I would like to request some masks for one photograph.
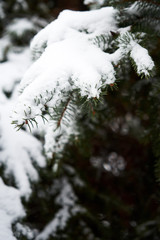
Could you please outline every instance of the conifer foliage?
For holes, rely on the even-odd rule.
[[[45,117],[50,126],[46,133],[46,144],[45,149],[49,156],[54,152],[58,152],[57,143],[60,147],[61,152],[66,142],[75,131],[72,127],[76,126],[75,119],[76,111],[74,106],[74,102],[90,103],[94,98],[97,103],[101,97],[102,93],[105,93],[107,86],[114,86],[116,79],[116,64],[120,69],[121,65],[120,63],[125,58],[130,58],[138,75],[148,77],[154,68],[154,64],[146,49],[142,47],[139,43],[143,40],[145,33],[139,32],[133,32],[130,25],[119,28],[118,24],[120,12],[116,9],[112,7],[105,7],[100,9],[86,12],[77,12],[66,10],[59,15],[58,19],[49,24],[46,28],[40,31],[34,38],[31,44],[31,50],[35,59],[37,59],[27,72],[21,82],[19,102],[16,107],[14,121],[18,128],[26,124],[30,127],[37,123],[36,117],[41,116],[45,121]],[[52,138],[56,139],[58,135],[61,136],[56,143]],[[81,114],[81,110],[79,105],[77,114]],[[126,12],[131,13],[132,5]],[[64,130],[65,126],[69,127],[67,131]],[[116,39],[112,35],[119,35]],[[65,142],[63,137],[64,135],[66,140]]]
[[[41,1],[35,5],[29,0],[20,0],[0,2],[0,31],[1,35],[0,70],[3,78],[0,82],[0,211],[0,239],[49,240],[60,240],[84,239],[89,240],[124,239],[144,240],[151,239],[155,240],[160,238],[158,194],[154,171],[158,180],[160,179],[159,94],[159,69],[160,5],[158,0],[123,1],[87,0],[83,1],[89,10],[83,11],[63,10],[57,18],[51,21],[52,11],[56,5],[56,1]],[[31,38],[30,53],[28,47]],[[52,22],[47,26],[47,20]],[[18,131],[13,129],[14,125]]]

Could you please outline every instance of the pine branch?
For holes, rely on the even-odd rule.
[[[58,128],[60,126],[61,122],[66,111],[71,99],[71,97],[69,97],[62,112],[58,121],[57,126]]]

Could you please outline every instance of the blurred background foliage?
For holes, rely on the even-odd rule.
[[[21,222],[32,231],[32,235],[17,231],[17,223],[12,226],[17,239],[34,239],[38,231],[42,231],[45,225],[54,218],[55,214],[61,206],[54,201],[63,185],[63,181],[65,177],[72,187],[77,197],[77,203],[86,210],[71,215],[64,229],[58,229],[56,235],[51,233],[47,239],[85,240],[123,240],[160,240],[160,207],[159,203],[160,193],[159,189],[160,171],[160,59],[160,1],[141,1],[142,4],[140,14],[131,18],[122,10],[134,1],[116,0],[118,1],[106,1],[106,5],[113,5],[121,10],[120,26],[130,25],[141,32],[147,32],[148,34],[144,43],[153,59],[156,65],[156,73],[148,79],[139,79],[127,59],[117,71],[118,81],[118,90],[109,89],[102,102],[97,105],[90,115],[86,113],[79,117],[79,127],[81,134],[80,139],[73,138],[65,148],[57,176],[52,172],[53,159],[49,162],[47,168],[39,169],[40,177],[39,182],[32,184],[33,193],[28,201],[23,200],[27,215]],[[79,0],[24,0],[1,0],[0,26],[1,46],[2,52],[0,62],[7,62],[7,54],[10,48],[17,46],[26,47],[34,35],[49,22],[56,18],[62,9],[83,10],[89,9]],[[19,34],[17,30],[22,21],[26,27]],[[1,44],[4,37],[8,39],[7,44]],[[10,93],[5,93],[9,97]]]

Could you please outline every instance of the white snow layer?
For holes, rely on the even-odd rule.
[[[25,75],[21,83],[21,88],[26,87],[22,93],[19,98],[19,104],[17,105],[16,112],[19,114],[14,116],[17,118],[18,116],[18,123],[22,123],[26,117],[24,111],[29,118],[33,118],[41,114],[44,106],[49,100],[53,93],[53,97],[49,104],[49,105],[56,106],[60,99],[63,99],[63,95],[62,91],[68,92],[77,89],[79,89],[82,96],[95,97],[99,97],[100,92],[100,88],[104,85],[112,83],[115,81],[115,74],[114,69],[112,65],[108,60],[107,55],[95,46],[81,40],[77,39],[78,44],[73,40],[66,40],[51,45],[47,48],[43,54],[31,67]],[[34,100],[39,98],[39,102],[37,105],[37,101]],[[33,110],[30,112],[30,108]]]
[[[104,4],[105,0],[85,0],[83,1],[85,5],[89,5],[90,9],[96,9],[100,7]]]
[[[126,7],[126,12],[130,14],[134,14],[138,15],[139,14],[140,6],[141,2],[140,1],[136,1],[132,4],[127,8]]]
[[[11,120],[9,116],[13,104],[9,103],[4,105],[5,106],[0,105],[0,130],[1,134],[0,141],[0,145],[2,149],[0,151],[0,164],[4,163],[5,167],[5,172],[8,176],[10,174],[14,176],[15,181],[22,195],[28,196],[31,192],[30,184],[30,180],[34,181],[38,179],[38,174],[36,170],[33,165],[32,158],[41,167],[45,166],[45,160],[42,154],[42,145],[37,139],[27,132],[21,130],[17,132],[15,130],[11,124]]]
[[[78,135],[77,130],[76,132],[75,119],[71,120],[69,126],[67,126],[63,123],[61,123],[61,125],[58,129],[56,125],[55,126],[55,121],[49,121],[48,125],[46,128],[45,143],[44,147],[46,154],[48,158],[52,158],[53,153],[61,154],[67,142],[68,144],[69,140],[69,139],[72,134],[75,136],[76,134]]]
[[[34,58],[38,59],[29,69],[23,77],[20,87],[22,91],[18,101],[16,111],[13,115],[18,124],[24,123],[26,119],[34,118],[41,115],[47,105],[50,114],[53,114],[53,107],[59,106],[61,101],[67,102],[70,95],[75,89],[79,89],[81,96],[87,96],[88,98],[99,97],[102,87],[115,81],[115,71],[113,65],[123,58],[126,53],[132,58],[137,66],[137,73],[147,75],[154,65],[148,54],[147,50],[141,47],[136,40],[129,35],[130,40],[124,45],[120,39],[130,29],[117,29],[115,18],[117,11],[111,7],[107,7],[101,9],[88,12],[76,12],[67,10],[62,12],[57,19],[37,34],[33,40],[31,46]],[[0,163],[5,165],[5,174],[11,174],[15,177],[15,182],[19,190],[6,186],[0,180],[0,240],[15,240],[10,227],[12,222],[19,217],[24,215],[20,201],[21,196],[27,196],[31,193],[30,182],[38,179],[38,174],[33,164],[32,159],[41,167],[45,165],[44,157],[42,155],[42,147],[41,143],[27,132],[20,130],[18,133],[11,128],[9,115],[17,95],[17,90],[16,85],[20,80],[30,62],[27,48],[23,53],[11,52],[8,56],[8,61],[0,64],[0,71],[1,75],[0,84],[0,143],[2,147],[0,151]],[[58,211],[54,220],[49,223],[37,239],[45,239],[51,232],[55,232],[60,223],[60,219],[62,219],[62,228],[64,228],[69,216],[69,211],[76,212],[75,203],[76,199],[68,182],[64,179],[62,186],[62,192],[57,198],[63,208]],[[46,127],[46,140],[45,149],[50,158],[52,151],[60,152],[70,137],[72,133],[75,133],[75,119],[69,119],[70,124],[67,128],[62,120],[61,128],[54,130],[57,126],[55,122],[49,119],[49,123]],[[111,32],[120,32],[119,44],[118,48],[114,53],[110,54],[103,51],[107,45],[103,43],[102,35],[107,39],[111,36]],[[8,44],[7,39],[3,39],[0,44],[3,45],[3,50]],[[29,23],[25,24],[26,30],[31,28]],[[22,34],[22,25],[19,26],[19,34]],[[11,97],[7,98],[5,93],[12,93]],[[57,136],[61,141],[56,142]],[[11,27],[10,31],[17,30]]]
[[[46,27],[39,32],[34,38],[31,44],[31,48],[33,53],[39,56],[40,50],[50,45],[50,44],[65,40],[66,39],[76,39],[81,37],[84,39],[91,39],[102,34],[110,34],[110,31],[116,30],[116,23],[115,16],[117,12],[113,7],[105,7],[107,8],[102,8],[98,10],[82,12],[68,10],[64,10],[64,11],[60,13],[58,19],[52,22]]]
[[[4,91],[7,92],[11,92],[13,91],[16,84],[19,83],[26,70],[31,63],[30,52],[28,48],[27,48],[22,51],[24,52],[18,52],[18,50],[13,51],[9,52],[8,57],[8,61],[5,62],[0,64],[0,72],[1,76],[0,85],[0,96],[3,95],[3,99],[5,96]],[[0,103],[2,103],[2,98],[0,98]],[[8,40],[4,41],[7,45],[7,41]],[[6,100],[8,99],[6,98],[5,98]]]
[[[60,183],[62,187],[58,188],[62,190],[61,191],[59,195],[58,195],[56,199],[56,203],[61,206],[60,210],[56,213],[52,221],[49,223],[47,225],[44,229],[36,238],[36,240],[47,240],[50,235],[54,236],[56,235],[56,231],[60,229],[63,230],[65,227],[70,217],[73,216],[79,212],[81,212],[81,213],[85,211],[85,209],[80,206],[76,203],[77,199],[77,198],[73,190],[71,185],[66,177],[63,177]]]
[[[115,70],[113,64],[116,64],[126,55],[132,58],[137,67],[137,73],[148,76],[154,65],[154,64],[147,51],[139,45],[134,34],[130,34],[130,26],[118,29],[116,25],[117,23],[116,17],[117,11],[112,7],[107,7],[97,10],[82,12],[78,12],[67,10],[63,11],[56,20],[51,23],[37,34],[34,38],[31,44],[31,48],[34,58],[37,59],[28,70],[21,81],[20,88],[21,92],[16,107],[16,112],[12,115],[17,124],[25,124],[26,120],[35,119],[43,114],[47,106],[48,114],[52,116],[55,114],[54,109],[59,107],[63,101],[64,106],[68,98],[72,98],[72,94],[75,90],[79,90],[80,95],[89,99],[94,97],[99,98],[102,90],[107,84],[111,84],[115,82]],[[52,151],[56,151],[60,152],[71,135],[75,131],[73,121],[71,121],[68,129],[64,131],[63,125],[61,130],[56,130],[57,126],[55,122],[49,120],[49,127],[46,127],[46,140],[45,149],[50,158],[52,155]],[[109,37],[111,37],[111,32],[115,32],[119,33],[118,44],[118,49],[113,53],[106,53],[107,46]],[[58,135],[66,135],[66,138],[61,137],[60,141],[56,144],[56,139]],[[66,115],[69,119],[71,114],[76,115],[74,111],[70,114]]]
[[[11,124],[11,120],[10,115],[13,109],[14,101],[16,97],[17,93],[17,89],[15,88],[16,82],[19,82],[30,62],[29,54],[29,50],[25,49],[24,51],[18,54],[17,52],[10,52],[8,61],[0,64],[1,79],[0,84],[0,93],[3,97],[3,99],[0,99],[0,144],[1,148],[0,153],[0,165],[4,164],[6,168],[5,169],[6,175],[11,173],[14,177],[16,183],[20,190],[21,194],[27,196],[31,192],[30,185],[30,180],[34,181],[38,179],[38,175],[36,169],[35,169],[31,160],[32,158],[40,166],[45,166],[45,160],[42,154],[42,146],[40,142],[29,133],[22,130],[16,132]],[[4,91],[7,92],[12,92],[12,95],[10,99],[5,97]]]
[[[10,115],[14,104],[15,106],[15,99],[18,94],[16,85],[17,85],[29,64],[31,64],[30,57],[28,48],[23,50],[15,47],[14,51],[10,51],[8,55],[8,61],[0,64],[0,147],[0,166],[5,166],[4,174],[8,179],[9,175],[14,177],[15,183],[18,189],[11,187],[5,185],[1,179],[0,182],[0,240],[13,240],[17,239],[13,235],[11,225],[18,218],[24,216],[24,211],[21,204],[21,196],[28,197],[31,191],[30,181],[38,180],[38,174],[35,167],[33,165],[33,160],[41,167],[45,165],[45,160],[42,154],[42,146],[40,142],[29,133],[22,130],[17,133],[11,124],[11,120]],[[6,97],[5,93],[11,93],[10,99]]]
[[[99,47],[92,43],[92,41],[96,36],[100,36],[102,34],[110,35],[110,31],[116,29],[116,22],[114,17],[117,11],[110,7],[109,7],[89,12],[76,12],[67,10],[62,12],[57,19],[37,34],[32,41],[31,47],[33,54],[37,57],[41,56],[29,69],[22,80],[20,87],[23,91],[19,98],[19,102],[16,109],[17,115],[13,116],[18,120],[19,125],[23,122],[25,117],[33,118],[42,113],[44,105],[48,102],[53,94],[54,96],[51,101],[52,106],[56,106],[59,99],[63,98],[62,91],[68,92],[77,89],[79,89],[82,96],[86,96],[89,98],[94,97],[98,98],[101,91],[101,87],[114,82],[115,80],[115,71],[109,59],[109,54],[103,52]]]
[[[7,27],[7,33],[12,34],[14,34],[19,37],[22,37],[25,32],[30,31],[31,31],[31,32],[36,30],[34,24],[26,18],[20,18],[22,19],[16,18],[18,19],[14,19],[12,23],[8,26]]]
[[[154,64],[151,58],[148,53],[148,50],[142,47],[138,44],[137,43],[133,45],[130,55],[136,65],[137,69],[138,70],[136,70],[139,75],[144,74],[145,76],[149,76],[149,72],[153,69],[154,65]]]
[[[1,178],[0,179],[0,240],[16,240],[16,239],[13,235],[11,227],[11,225],[13,222],[15,220],[20,217],[22,217],[25,215],[20,199],[20,194],[18,190],[12,187],[9,187],[4,184]]]
[[[136,71],[138,75],[146,76],[146,77],[150,76],[150,72],[153,70],[154,66],[155,66],[153,61],[149,55],[148,50],[139,45],[140,39],[136,39],[135,35],[130,33],[128,30],[131,28],[126,28],[122,29],[123,28],[119,29],[120,36],[119,37],[117,40],[119,48],[112,54],[110,54],[110,60],[116,64],[117,64],[123,56],[129,55],[129,57],[131,57],[136,67]],[[143,36],[143,33],[140,34]],[[126,42],[124,40],[125,38]]]
[[[89,5],[87,4],[98,3],[96,4],[103,5],[104,4],[104,0],[84,0],[84,4]]]
[[[22,124],[26,118],[33,118],[41,114],[44,109],[44,105],[50,102],[49,105],[56,106],[59,99],[63,98],[62,91],[71,92],[76,89],[79,89],[81,96],[87,96],[88,98],[95,97],[99,98],[102,87],[115,81],[115,71],[112,63],[120,60],[124,54],[131,52],[131,57],[138,59],[138,61],[136,61],[138,72],[148,73],[147,70],[150,70],[153,66],[153,62],[144,50],[143,53],[143,59],[148,59],[141,65],[141,60],[142,54],[138,55],[135,46],[131,45],[122,47],[120,42],[119,48],[115,53],[111,54],[103,52],[99,43],[96,46],[95,38],[104,34],[109,36],[111,31],[117,31],[115,16],[117,11],[111,7],[106,7],[101,9],[88,12],[77,12],[66,10],[61,13],[58,18],[37,34],[34,38],[31,44],[31,49],[35,57],[39,58],[28,70],[22,80],[20,87],[23,92],[19,98],[19,102],[16,109],[18,115],[13,117],[18,121],[17,124]],[[120,29],[121,37],[125,35],[123,29]]]

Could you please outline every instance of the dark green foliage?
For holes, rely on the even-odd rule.
[[[78,127],[81,134],[76,138],[72,136],[69,143],[65,148],[59,163],[59,170],[56,175],[51,171],[54,164],[55,158],[48,160],[48,164],[46,168],[39,170],[40,178],[39,182],[32,184],[32,188],[33,192],[29,200],[22,199],[26,210],[26,217],[20,221],[23,225],[28,227],[32,231],[33,235],[31,239],[35,239],[36,235],[53,219],[58,211],[62,207],[54,201],[62,189],[55,186],[65,177],[72,187],[77,198],[77,204],[85,209],[85,212],[81,211],[69,218],[67,224],[64,229],[58,229],[56,233],[49,236],[48,240],[143,240],[156,240],[160,239],[160,207],[159,203],[160,195],[159,191],[160,171],[160,72],[159,68],[160,64],[160,38],[159,40],[160,29],[159,25],[160,19],[160,8],[159,1],[138,1],[138,11],[130,17],[126,11],[124,11],[124,7],[128,7],[135,1],[118,1],[106,1],[106,4],[114,6],[121,10],[120,19],[120,27],[131,25],[132,33],[139,32],[145,32],[146,34],[141,44],[148,49],[156,65],[154,76],[147,79],[141,79],[134,73],[134,69],[135,64],[132,66],[127,58],[117,66],[117,83],[111,86],[105,87],[100,101],[95,98],[88,102],[86,98],[79,99],[78,104],[73,94],[66,96],[66,101],[61,103],[55,110],[56,114],[53,118],[60,122],[66,104],[74,102],[82,109],[82,113],[78,117]],[[29,240],[28,236],[17,231],[16,222],[12,228],[18,240]],[[27,1],[32,14],[46,15],[38,12],[38,8],[34,1]],[[12,14],[15,1],[6,1],[5,6],[6,12]],[[101,36],[96,39],[97,43],[105,42],[105,37]],[[15,185],[11,176],[10,181],[6,179],[6,184]],[[75,180],[76,176],[84,183],[78,185]],[[117,48],[112,43],[112,38],[111,43],[110,52]],[[70,171],[68,167],[74,168],[74,172]],[[0,173],[4,173],[4,169],[0,168]],[[36,124],[33,119],[29,124]],[[113,33],[115,39],[119,36]],[[47,102],[44,113],[47,112]],[[76,97],[80,95],[76,92]],[[4,22],[1,27],[4,28]]]

